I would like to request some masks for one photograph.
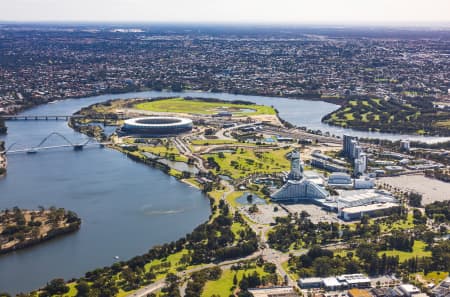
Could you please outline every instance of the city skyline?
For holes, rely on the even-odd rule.
[[[393,25],[397,24],[406,25],[448,25],[450,21],[448,14],[450,10],[450,2],[443,0],[435,0],[431,6],[428,2],[416,0],[412,1],[401,0],[393,2],[388,0],[374,1],[362,1],[352,0],[340,1],[320,0],[313,3],[309,1],[293,1],[289,0],[280,2],[248,0],[244,2],[235,0],[227,1],[216,1],[197,0],[188,2],[176,0],[162,1],[127,0],[115,0],[111,1],[99,0],[62,1],[48,0],[19,0],[0,3],[0,21],[7,22],[134,22],[215,23],[258,24],[334,24]]]

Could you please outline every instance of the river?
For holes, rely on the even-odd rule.
[[[178,239],[206,220],[210,213],[208,200],[198,191],[157,170],[131,160],[114,150],[91,147],[78,152],[65,148],[30,155],[24,154],[8,155],[8,175],[0,181],[0,209],[15,207],[30,208],[57,206],[78,212],[83,221],[80,231],[39,245],[0,257],[0,291],[14,293],[36,289],[53,278],[60,277],[67,279],[80,276],[94,268],[112,264],[116,255],[123,259],[144,253],[152,246]],[[117,98],[139,98],[167,96],[189,96],[217,98],[227,100],[244,100],[276,107],[282,118],[296,125],[329,132],[340,136],[344,130],[322,124],[320,119],[326,114],[334,110],[339,106],[324,102],[213,93],[189,92],[182,93],[149,91],[145,92],[107,95],[78,99],[70,99],[36,107],[21,113],[31,115],[67,115],[91,104]],[[35,145],[52,132],[59,132],[74,142],[80,142],[87,137],[70,129],[65,121],[8,121],[8,135],[0,138],[10,144],[17,142],[16,148]],[[433,141],[444,140],[441,138],[426,138],[415,136],[402,136],[391,134],[358,132],[353,135],[380,137],[392,139],[406,138]],[[48,144],[61,144],[64,140],[52,135]]]

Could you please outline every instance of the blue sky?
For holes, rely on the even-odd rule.
[[[298,0],[181,0],[0,0],[0,21],[92,21],[107,22],[111,21],[146,22],[241,23],[340,24],[388,24],[405,23],[409,24],[438,23],[450,23],[450,0]]]

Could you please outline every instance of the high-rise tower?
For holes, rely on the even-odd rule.
[[[301,180],[303,177],[303,167],[301,163],[300,157],[300,153],[296,150],[295,150],[291,152],[291,170],[288,176],[288,180]]]

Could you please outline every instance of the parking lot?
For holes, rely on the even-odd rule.
[[[309,219],[314,223],[323,222],[336,222],[343,223],[339,218],[338,220],[337,215],[336,213],[323,210],[321,207],[314,204],[289,204],[284,206],[290,213],[296,213],[300,214],[303,211],[305,211],[310,215]]]

